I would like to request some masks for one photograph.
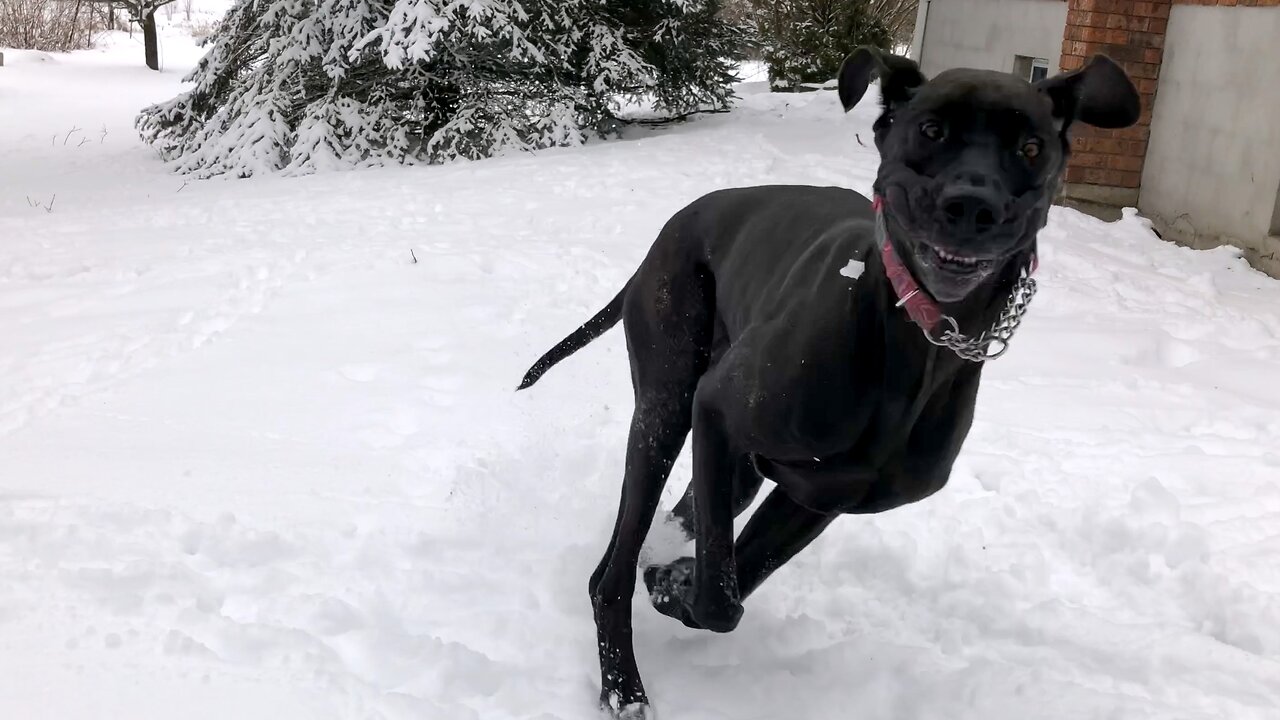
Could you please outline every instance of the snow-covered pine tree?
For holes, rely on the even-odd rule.
[[[623,104],[646,101],[663,114],[681,114],[701,107],[722,108],[730,102],[731,71],[741,34],[719,16],[717,0],[239,0],[229,11],[209,51],[187,78],[195,87],[176,98],[144,109],[137,122],[142,137],[183,173],[247,175],[278,171],[304,173],[327,168],[487,157],[508,150],[578,144],[588,135],[612,132]]]
[[[822,83],[834,79],[844,58],[860,44],[890,49],[897,34],[903,33],[904,23],[915,21],[914,3],[910,0],[739,0],[738,9],[748,20],[762,44],[771,82],[780,87],[802,83]]]

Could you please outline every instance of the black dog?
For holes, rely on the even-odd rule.
[[[928,82],[913,61],[863,48],[844,61],[838,91],[846,112],[862,98],[873,72],[881,81],[883,111],[873,128],[881,163],[875,185],[876,203],[846,189],[787,185],[711,192],[668,221],[636,273],[613,302],[534,364],[520,388],[624,319],[635,397],[620,507],[610,544],[588,584],[597,626],[604,705],[619,718],[642,718],[651,714],[632,648],[631,605],[638,560],[665,482],[690,429],[693,433],[693,480],[673,513],[696,543],[696,556],[644,571],[654,607],[689,626],[723,633],[735,628],[743,612],[741,601],[843,513],[877,513],[923,499],[943,487],[972,422],[982,366],[1006,342],[1033,285],[1037,233],[1045,225],[1069,152],[1068,129],[1074,120],[1104,128],[1129,127],[1141,114],[1137,92],[1121,68],[1099,56],[1082,69],[1033,84],[992,71],[950,70]],[[733,518],[750,504],[766,477],[778,484],[735,540]]]

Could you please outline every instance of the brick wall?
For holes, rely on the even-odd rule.
[[[1071,185],[1086,185],[1131,192],[1132,199],[1121,204],[1136,202],[1136,193],[1140,185],[1163,51],[1171,0],[1068,0],[1068,11],[1062,51],[1061,70],[1068,71],[1080,68],[1094,54],[1104,54],[1117,61],[1133,79],[1141,98],[1142,116],[1134,127],[1118,130],[1103,130],[1077,124],[1074,132],[1073,153],[1065,178],[1071,196]],[[1212,0],[1213,4],[1246,1],[1242,0]],[[1280,0],[1252,0],[1256,3],[1269,2],[1280,4]]]

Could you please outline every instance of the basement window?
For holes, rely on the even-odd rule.
[[[1271,223],[1270,231],[1270,235],[1280,237],[1280,187],[1278,187]]]
[[[1019,55],[1015,55],[1013,74],[1032,83],[1045,79],[1048,75],[1049,63],[1048,59]]]

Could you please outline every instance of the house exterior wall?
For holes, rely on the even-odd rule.
[[[1059,65],[1067,5],[1063,0],[921,0],[911,54],[920,64],[925,75],[931,77],[946,69],[957,67],[970,67],[1012,72],[1015,55],[1047,59],[1052,73]]]
[[[1011,72],[1016,55],[1048,59],[1051,70],[1074,71],[1100,51],[1118,61],[1135,81],[1142,99],[1142,117],[1136,126],[1116,131],[1077,126],[1064,190],[1067,203],[1105,217],[1118,207],[1137,205],[1166,238],[1200,248],[1226,243],[1241,247],[1253,265],[1280,278],[1280,122],[1280,83],[1275,76],[1280,66],[1280,0],[921,0],[912,52],[928,77],[951,67],[975,67]]]
[[[1277,243],[1266,238],[1274,233],[1280,192],[1280,83],[1280,7],[1207,6],[1175,4],[1170,15],[1147,156],[1138,207],[1175,239],[1200,247],[1226,242],[1243,247],[1261,267],[1269,259],[1274,266],[1264,269],[1280,271]]]

